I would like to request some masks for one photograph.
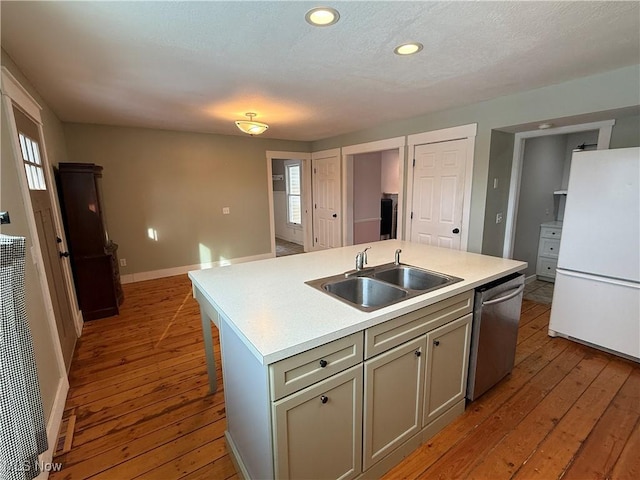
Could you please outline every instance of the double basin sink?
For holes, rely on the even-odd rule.
[[[370,312],[422,294],[444,287],[463,280],[463,279],[403,264],[391,263],[310,281],[305,283],[321,291],[362,311]]]

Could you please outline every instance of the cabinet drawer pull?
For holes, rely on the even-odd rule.
[[[322,359],[322,361],[321,359],[319,363],[321,367],[321,368],[325,368],[327,366],[328,362],[326,360]]]
[[[326,404],[328,400],[328,397],[324,395],[323,394],[320,398],[322,404]]]
[[[436,346],[439,346],[440,345],[440,341],[438,340],[434,340],[433,344]]]
[[[414,353],[416,357],[420,357],[421,355],[421,354],[420,350],[416,350]]]

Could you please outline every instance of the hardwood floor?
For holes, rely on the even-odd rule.
[[[76,414],[75,432],[71,451],[54,459],[63,463],[63,471],[49,475],[53,480],[94,478],[107,479],[225,479],[238,478],[224,444],[225,410],[221,372],[218,368],[219,391],[209,396],[198,305],[192,297],[187,275],[124,285],[126,298],[120,316],[87,322],[73,358],[66,414]],[[467,407],[466,413],[422,446],[386,475],[386,479],[407,478],[541,479],[638,478],[640,466],[640,365],[563,339],[547,337],[550,306],[524,300],[514,372],[507,379]],[[219,350],[216,344],[217,361],[220,366]],[[216,328],[213,341],[218,342]]]

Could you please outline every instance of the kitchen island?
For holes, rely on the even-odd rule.
[[[250,478],[287,478],[301,476],[348,478],[379,476],[463,411],[474,288],[526,268],[526,263],[394,240],[370,243],[368,267],[393,262],[395,249],[402,249],[401,262],[464,280],[368,313],[363,312],[304,283],[354,269],[356,256],[366,245],[360,245],[191,272],[195,296],[200,304],[211,390],[215,390],[215,368],[211,339],[211,321],[219,328],[227,419],[226,436],[230,452],[243,476]]]

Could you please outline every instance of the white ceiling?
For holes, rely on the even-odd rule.
[[[299,2],[273,1],[251,2],[17,2],[1,0],[1,44],[62,121],[145,127],[240,135],[233,122],[250,110],[259,114],[256,120],[271,124],[264,137],[300,140],[315,140],[475,102],[640,63],[640,2],[407,2],[401,1]],[[311,27],[303,18],[310,8],[326,4],[336,7],[342,16],[337,24],[323,28]],[[412,57],[397,57],[392,48],[411,39],[424,43],[424,51]]]

